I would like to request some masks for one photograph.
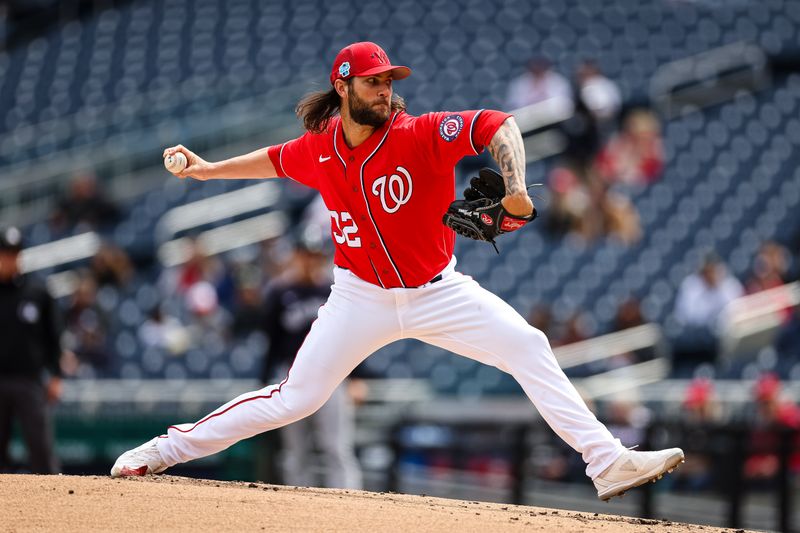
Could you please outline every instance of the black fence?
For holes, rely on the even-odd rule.
[[[792,517],[800,495],[793,494],[793,484],[800,482],[800,430],[780,427],[758,427],[742,424],[689,424],[665,421],[659,421],[642,428],[616,428],[615,434],[627,433],[628,441],[637,440],[641,450],[678,446],[684,449],[688,462],[657,485],[648,484],[636,490],[638,496],[636,513],[643,518],[663,517],[663,511],[657,511],[659,498],[667,494],[722,500],[725,504],[725,517],[720,517],[725,526],[735,528],[744,527],[744,502],[747,496],[757,494],[760,499],[772,500],[776,515],[766,528],[787,532],[800,530],[800,523],[792,523]],[[401,478],[410,465],[425,469],[471,470],[485,461],[479,458],[490,457],[504,465],[507,494],[504,501],[517,504],[536,504],[526,494],[526,488],[538,478],[587,484],[580,455],[568,448],[542,423],[490,422],[429,422],[417,419],[408,419],[396,425],[392,433],[394,460],[387,478],[387,491],[403,491]]]

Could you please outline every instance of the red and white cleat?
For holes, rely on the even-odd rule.
[[[143,476],[149,474],[157,474],[162,472],[168,468],[158,451],[157,444],[158,436],[137,447],[122,454],[116,461],[111,470],[111,477]]]

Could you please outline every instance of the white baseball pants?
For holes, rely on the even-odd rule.
[[[347,270],[335,268],[331,295],[319,313],[287,376],[281,383],[240,395],[195,423],[171,426],[158,442],[159,452],[169,466],[217,453],[243,439],[286,425],[310,415],[322,406],[340,383],[369,355],[383,346],[400,339],[415,338],[503,370],[515,378],[551,428],[584,458],[587,476],[594,478],[614,462],[625,449],[592,414],[558,365],[545,335],[530,325],[510,305],[480,286],[471,277],[455,272],[454,261],[442,272],[443,280],[415,289],[383,289],[360,279]]]
[[[296,486],[317,486],[316,476],[312,466],[315,462],[314,448],[318,448],[321,461],[322,486],[329,488],[361,489],[363,485],[361,469],[354,452],[355,422],[354,405],[348,393],[346,383],[342,383],[333,392],[331,396],[318,411],[307,417],[286,426],[280,429],[283,445],[281,466],[284,484]]]

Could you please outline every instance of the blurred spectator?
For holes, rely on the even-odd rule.
[[[213,271],[217,269],[196,238],[189,238],[187,245],[186,260],[181,264],[162,272],[159,284],[165,293],[169,295],[182,294],[186,292],[191,286],[200,281],[208,279]]]
[[[65,347],[77,356],[79,367],[75,370],[77,375],[81,377],[95,377],[97,372],[102,372],[108,368],[110,361],[108,337],[109,320],[106,314],[97,303],[97,284],[88,272],[84,272],[81,277],[76,290],[72,295],[65,314],[66,320],[66,329],[64,339]]]
[[[327,207],[324,203],[321,195],[317,195],[305,209],[302,216],[301,224],[304,229],[303,231],[309,234],[315,234],[312,238],[323,240],[328,239],[331,231],[331,214]]]
[[[612,332],[617,332],[622,331],[645,324],[646,322],[642,314],[639,300],[631,296],[620,304],[612,324]],[[655,356],[655,351],[653,347],[649,347],[633,351],[619,354],[605,361],[605,365],[607,370],[649,360]]]
[[[686,441],[691,443],[700,450],[711,450],[713,445],[710,441],[710,427],[720,420],[720,407],[715,398],[713,382],[705,378],[695,378],[687,387],[684,394],[681,417],[686,427]],[[688,455],[685,465],[674,474],[674,486],[676,490],[698,491],[710,488],[713,484],[714,468],[713,455],[699,451],[694,451]]]
[[[774,241],[768,241],[762,244],[756,257],[754,263],[753,270],[745,285],[747,293],[750,294],[774,288],[787,283],[788,279],[789,261],[790,255],[787,249]]]
[[[90,264],[90,270],[99,287],[110,285],[116,287],[122,287],[126,285],[133,275],[133,268],[130,259],[124,250],[113,244],[104,242],[96,253],[92,258]]]
[[[628,246],[638,242],[642,234],[639,216],[633,203],[625,196],[612,190],[609,184],[594,178],[591,173],[582,175],[575,167],[557,166],[550,174],[551,201],[545,219],[545,230],[555,237],[571,234],[577,235],[588,242],[608,237]]]
[[[754,387],[753,392],[757,408],[757,420],[764,425],[774,425],[795,429],[800,429],[800,407],[788,400],[784,400],[781,396],[782,386],[781,381],[775,373],[764,373],[757,381]]]
[[[793,307],[786,322],[782,325],[777,334],[774,342],[774,346],[778,355],[779,360],[786,363],[800,363],[800,305]]]
[[[258,285],[254,283],[243,283],[237,289],[237,295],[233,313],[232,332],[234,336],[240,337],[245,336],[252,332],[262,329],[264,320],[260,289]]]
[[[287,245],[285,238],[273,238],[260,243],[259,248],[257,264],[255,265],[257,269],[258,282],[262,287],[271,280],[277,278],[285,269],[288,258],[292,252],[291,246]]]
[[[32,472],[40,474],[54,474],[60,469],[54,453],[52,421],[49,406],[60,398],[62,390],[60,360],[62,352],[60,344],[62,321],[58,306],[43,284],[19,271],[19,258],[23,245],[21,233],[17,227],[0,228],[0,336],[2,343],[0,350],[0,472],[11,470],[11,462],[8,453],[14,419],[19,423],[28,454],[29,466]]]
[[[544,229],[554,237],[561,237],[569,233],[579,231],[584,215],[589,208],[591,200],[586,187],[578,174],[573,169],[566,166],[558,166],[552,170],[549,176],[549,183],[551,194],[551,200],[545,215]]]
[[[548,338],[552,338],[553,324],[553,319],[552,312],[549,306],[545,304],[540,304],[533,308],[528,317],[529,324],[543,332]]]
[[[639,401],[634,389],[615,396],[605,404],[604,413],[604,421],[609,430],[620,439],[624,446],[631,447],[643,444],[646,428],[651,418],[651,411]]]
[[[674,317],[683,327],[680,337],[674,340],[673,353],[673,365],[677,373],[692,371],[698,364],[715,360],[717,352],[717,333],[719,316],[726,305],[743,295],[744,291],[740,282],[728,272],[725,266],[715,253],[710,253],[705,256],[699,271],[686,277],[681,284],[676,298]]]
[[[664,153],[660,124],[654,113],[646,109],[638,109],[629,113],[624,121],[620,132],[611,138],[598,155],[596,163],[597,170],[602,178],[609,183],[646,184],[656,181],[661,175],[664,165]]]
[[[188,312],[186,319],[190,334],[196,345],[203,346],[212,342],[223,342],[228,336],[231,320],[229,313],[220,305],[216,290],[212,284],[207,281],[199,281],[187,289],[184,299],[185,308]]]
[[[4,51],[8,44],[8,37],[12,32],[10,31],[11,25],[9,22],[9,9],[8,4],[4,3],[0,5],[0,51]]]
[[[740,282],[729,273],[725,265],[715,253],[709,253],[705,257],[698,272],[690,275],[682,282],[676,298],[675,318],[684,325],[706,328],[715,331],[717,327],[717,321],[722,311],[727,304],[743,295],[744,291]]]
[[[96,176],[92,173],[83,173],[73,177],[66,193],[59,202],[51,217],[51,226],[56,234],[62,234],[75,230],[79,231],[100,230],[107,228],[118,221],[120,213],[116,204],[106,197],[99,187]]]
[[[360,470],[354,451],[354,399],[351,394],[364,398],[363,384],[355,386],[346,381],[335,390],[324,406],[311,416],[282,428],[280,432],[283,443],[282,475],[284,483],[297,486],[320,486],[346,488],[360,488],[362,483]],[[322,251],[322,241],[308,239],[298,242],[288,274],[274,284],[265,299],[264,328],[270,342],[263,369],[262,383],[274,383],[283,379],[319,311],[330,293],[328,273],[329,259]],[[314,476],[314,448],[319,450],[322,464],[323,478],[321,484]]]
[[[229,295],[232,299],[233,286],[232,276],[222,261],[217,257],[208,255],[199,241],[194,238],[189,238],[186,251],[186,259],[183,263],[162,272],[158,284],[164,295],[168,297],[185,295],[191,287],[200,282],[208,282],[214,287],[218,304],[220,300],[226,301]],[[220,292],[226,293],[221,296]]]
[[[235,258],[232,264],[232,279],[234,283],[234,294],[232,299],[231,312],[232,319],[231,332],[235,338],[247,337],[250,333],[263,330],[263,309],[262,294],[265,281],[270,279],[265,270],[265,266],[258,247],[250,247],[247,253],[241,252],[233,255]]]
[[[611,190],[607,183],[595,180],[590,183],[589,189],[591,208],[587,210],[581,221],[581,235],[588,240],[594,240],[606,236],[611,238],[625,245],[632,245],[640,240],[642,233],[639,216],[633,203],[625,196]]]
[[[582,341],[588,339],[590,335],[586,319],[585,313],[581,311],[575,311],[564,323],[561,328],[560,332],[555,340],[550,342],[554,346],[560,346]]]
[[[143,345],[147,347],[155,347],[163,349],[175,355],[181,354],[187,351],[191,344],[191,339],[188,331],[177,318],[165,313],[161,306],[157,305],[150,311],[147,319],[140,327],[138,333],[139,338]]]
[[[700,425],[720,420],[720,414],[719,405],[715,400],[714,384],[707,378],[694,378],[687,387],[684,395],[683,404],[683,414],[686,423]]]
[[[575,168],[582,174],[588,173],[600,147],[600,136],[597,121],[582,100],[578,99],[575,104],[573,114],[567,119],[560,123],[559,127],[566,137],[566,146],[564,150],[563,157],[566,164]]]
[[[572,108],[573,94],[569,82],[564,76],[552,70],[550,62],[544,58],[536,58],[529,62],[526,72],[511,81],[507,97],[506,107],[510,110],[515,110],[530,105],[546,101],[557,101]]]
[[[791,255],[790,260],[790,269],[787,275],[788,280],[792,281],[796,280],[800,280],[800,223],[795,222],[795,228],[792,230],[791,235],[787,244]]]
[[[626,299],[619,307],[613,321],[612,331],[620,331],[624,330],[645,324],[646,322],[642,314],[639,300],[631,296]]]
[[[608,78],[604,76],[595,62],[591,61],[584,61],[579,65],[576,75],[579,99],[583,102],[599,124],[610,124],[616,119],[621,107],[622,99],[618,86]]]
[[[753,389],[753,395],[756,403],[753,424],[754,428],[751,434],[750,448],[754,452],[745,460],[744,471],[746,479],[759,485],[768,484],[774,481],[780,467],[778,452],[780,440],[786,437],[779,430],[784,429],[800,430],[800,407],[789,401],[781,398],[781,383],[776,374],[766,373],[758,379]],[[789,468],[794,473],[800,472],[800,452],[795,451],[790,458]]]

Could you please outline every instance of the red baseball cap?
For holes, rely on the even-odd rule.
[[[353,76],[368,76],[383,73],[391,70],[394,80],[406,78],[412,73],[408,67],[392,65],[385,51],[379,46],[372,42],[357,42],[347,46],[338,53],[334,61],[330,77],[330,81],[332,85],[336,79],[347,79]]]
[[[757,401],[769,401],[775,398],[781,389],[781,383],[779,377],[774,373],[768,372],[760,376],[757,381],[754,388],[754,394]]]
[[[708,402],[711,398],[714,388],[712,383],[710,380],[703,378],[695,378],[686,389],[684,400],[684,404],[686,407],[695,408],[699,407]]]

